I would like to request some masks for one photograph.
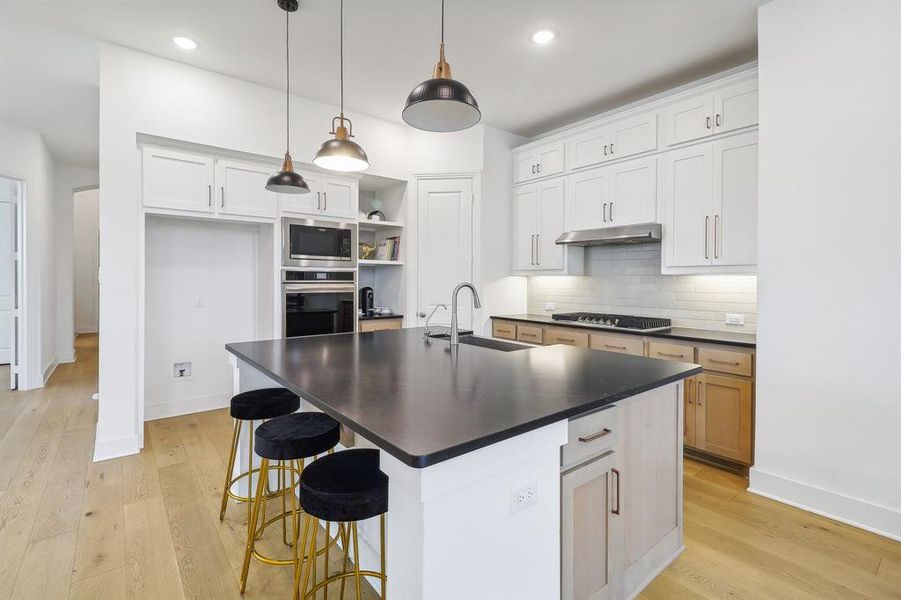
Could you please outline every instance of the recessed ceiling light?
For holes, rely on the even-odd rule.
[[[182,36],[176,36],[172,38],[172,42],[178,47],[184,50],[192,50],[196,49],[198,45],[197,42],[190,38]]]
[[[545,45],[551,42],[556,36],[555,32],[551,30],[547,29],[543,29],[537,31],[532,34],[532,41],[539,45]]]

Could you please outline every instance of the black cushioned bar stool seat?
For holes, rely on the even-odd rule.
[[[255,451],[260,457],[272,460],[297,460],[322,454],[333,448],[340,440],[340,425],[335,419],[323,413],[315,412],[291,413],[274,418],[260,425],[255,431]]]
[[[301,507],[307,513],[323,520],[334,522],[346,522],[363,520],[388,512],[388,476],[379,469],[379,451],[374,449],[352,449],[339,452],[320,458],[305,468],[301,475],[300,490]]]
[[[243,392],[233,397],[230,404],[230,413],[233,418],[243,420],[255,420],[270,419],[295,412],[300,408],[300,400],[298,396],[286,388],[267,388]]]

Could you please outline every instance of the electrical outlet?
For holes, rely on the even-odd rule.
[[[202,296],[196,296],[194,300],[194,308],[205,308],[205,298]]]
[[[511,491],[510,498],[510,510],[511,514],[518,512],[526,508],[537,504],[537,483],[532,483],[515,491]]]
[[[726,313],[725,318],[725,323],[731,325],[745,325],[745,316],[742,314],[730,313]]]
[[[188,361],[186,362],[179,362],[173,363],[173,378],[176,379],[191,377],[192,373],[192,363]]]
[[[556,304],[552,302],[546,302],[544,305],[544,309],[547,311],[551,311],[556,310]]]

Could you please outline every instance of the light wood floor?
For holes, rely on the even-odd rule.
[[[30,392],[0,392],[0,599],[133,599],[239,598],[238,585],[247,517],[243,505],[230,505],[224,524],[218,521],[218,506],[232,426],[226,411],[216,411],[147,423],[142,454],[95,464],[91,462],[96,414],[96,336],[79,336],[76,364],[60,365],[46,388]],[[643,592],[642,599],[901,599],[901,544],[745,492],[745,479],[687,460],[685,468],[686,552]],[[290,597],[290,570],[253,564],[245,599]]]

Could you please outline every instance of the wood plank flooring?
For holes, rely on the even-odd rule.
[[[216,411],[146,423],[144,449],[139,455],[91,464],[96,413],[97,336],[78,336],[76,364],[59,365],[47,387],[29,392],[0,391],[0,599],[137,599],[237,598],[246,523],[244,505],[230,504],[224,523],[218,520],[218,503],[232,429],[227,411]],[[743,599],[901,599],[901,544],[746,492],[746,479],[691,461],[685,461],[685,523],[686,551],[639,596],[644,600]],[[252,563],[245,599],[291,597],[290,570]],[[274,552],[285,547],[272,538],[266,547]],[[377,597],[369,589],[365,598]]]

